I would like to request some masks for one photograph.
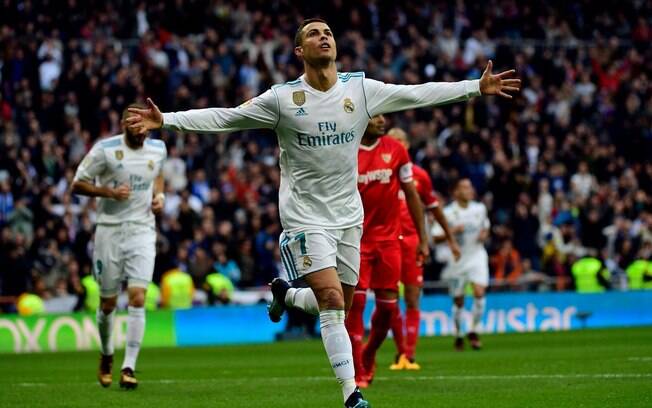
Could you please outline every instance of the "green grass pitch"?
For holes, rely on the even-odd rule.
[[[485,350],[479,351],[453,352],[451,337],[421,339],[418,350],[419,362],[424,366],[420,372],[390,372],[387,368],[394,353],[391,338],[386,342],[378,357],[379,368],[374,384],[364,392],[374,408],[393,407],[652,407],[652,327],[551,333],[534,333],[484,336]],[[320,341],[305,341],[251,346],[169,349],[144,349],[141,353],[137,375],[141,383],[136,391],[121,391],[117,384],[122,352],[116,355],[114,385],[104,390],[96,383],[97,352],[32,354],[28,355],[0,355],[0,406],[7,407],[202,407],[342,407],[339,387],[334,380]]]

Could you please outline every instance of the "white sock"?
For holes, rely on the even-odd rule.
[[[351,342],[344,323],[345,319],[345,312],[342,310],[325,310],[319,313],[322,340],[330,362],[336,377],[342,388],[344,402],[355,391],[356,387]]]
[[[456,333],[456,337],[463,337],[464,334],[462,328],[462,317],[463,307],[459,307],[455,304],[453,304],[452,313],[453,311],[453,318],[455,326]]]
[[[485,296],[480,298],[474,298],[472,309],[472,316],[473,320],[472,325],[472,331],[477,333],[478,326],[482,319],[484,313],[486,302]]]
[[[113,335],[113,330],[115,313],[115,309],[107,315],[105,315],[101,308],[98,308],[96,312],[96,320],[97,322],[100,340],[100,350],[103,355],[109,356],[114,354]]]
[[[285,300],[286,306],[294,307],[313,315],[319,315],[319,308],[317,300],[311,288],[289,288],[286,294]]]
[[[122,367],[123,369],[128,367],[135,371],[136,363],[144,333],[145,327],[145,307],[136,307],[128,306],[127,331],[127,341],[124,360]]]

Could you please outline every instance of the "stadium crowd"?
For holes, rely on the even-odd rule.
[[[0,296],[16,296],[31,290],[46,298],[80,292],[80,277],[89,274],[95,203],[70,194],[69,187],[80,159],[98,139],[120,133],[120,114],[129,103],[151,96],[165,112],[214,106],[233,107],[274,85],[300,76],[300,62],[293,56],[293,34],[301,18],[322,15],[330,24],[338,41],[339,71],[365,71],[367,76],[388,82],[409,84],[477,78],[490,57],[499,69],[515,67],[523,82],[523,91],[512,101],[484,98],[452,106],[390,114],[390,124],[405,129],[411,137],[413,161],[428,170],[438,191],[446,202],[453,179],[468,176],[490,211],[492,223],[490,246],[494,283],[508,282],[512,288],[571,289],[572,264],[587,254],[601,259],[611,274],[607,286],[626,287],[625,271],[635,260],[652,260],[652,50],[652,12],[649,1],[619,2],[615,9],[577,0],[521,2],[512,0],[472,1],[333,1],[321,6],[285,0],[235,1],[220,0],[118,1],[3,1],[0,27]],[[169,158],[164,168],[168,197],[160,220],[155,282],[169,269],[180,268],[191,275],[197,288],[203,286],[206,275],[217,270],[240,288],[263,286],[279,273],[278,149],[274,134],[264,130],[225,135],[177,134],[165,131],[158,135],[168,146]],[[435,261],[427,269],[427,279],[438,279]]]

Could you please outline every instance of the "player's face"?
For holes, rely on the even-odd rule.
[[[302,29],[302,45],[295,48],[296,55],[301,58],[310,65],[317,66],[322,66],[327,65],[335,61],[337,53],[335,40],[331,31],[327,24],[320,22],[315,22],[309,24]]]
[[[475,194],[474,189],[470,181],[466,179],[459,182],[456,191],[456,199],[460,201],[467,202],[473,200]]]
[[[147,132],[137,133],[134,132],[127,127],[124,120],[132,114],[127,113],[123,118],[122,124],[124,133],[130,146],[138,147],[142,147],[144,141],[147,136]]]
[[[386,122],[383,115],[376,115],[369,120],[367,128],[365,132],[365,136],[375,138],[377,138],[385,134],[385,126]]]

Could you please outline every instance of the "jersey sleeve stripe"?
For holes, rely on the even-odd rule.
[[[371,119],[371,116],[368,110],[368,104],[365,89],[364,84],[364,80],[365,78],[363,72],[362,74],[362,79],[361,84],[363,95],[365,102],[365,110],[369,118]]]

